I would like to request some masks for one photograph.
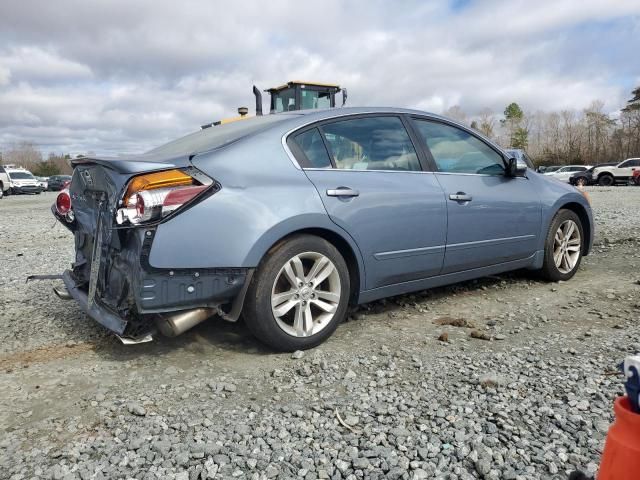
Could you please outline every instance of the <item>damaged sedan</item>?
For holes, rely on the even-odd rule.
[[[71,184],[59,194],[51,211],[74,235],[76,256],[71,268],[62,274],[65,287],[55,289],[61,298],[74,298],[89,316],[128,342],[140,342],[159,332],[173,337],[214,316],[235,322],[242,316],[253,335],[274,349],[285,351],[312,348],[331,336],[351,305],[517,269],[530,269],[553,281],[571,279],[590,248],[594,229],[589,201],[579,190],[537,174],[478,133],[445,118],[418,111],[388,108],[344,108],[323,111],[313,110],[259,116],[207,128],[141,155],[114,158],[88,157],[71,160],[74,168]]]

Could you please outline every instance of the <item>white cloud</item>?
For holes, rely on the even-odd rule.
[[[398,105],[440,112],[456,104],[472,115],[486,106],[500,113],[506,104],[517,100],[527,111],[585,107],[596,98],[604,100],[609,111],[616,111],[628,97],[630,81],[638,81],[634,58],[640,48],[640,3],[636,0],[584,0],[510,1],[490,0],[473,2],[459,12],[450,10],[447,2],[412,0],[402,2],[329,0],[322,5],[278,0],[264,8],[263,3],[149,0],[133,4],[124,0],[40,2],[26,0],[4,7],[0,27],[0,144],[26,139],[57,150],[109,152],[140,151],[195,129],[203,123],[235,114],[237,106],[253,107],[252,83],[263,89],[293,79],[337,82],[349,88],[349,105]]]

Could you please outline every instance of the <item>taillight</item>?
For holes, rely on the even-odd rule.
[[[198,175],[198,180],[180,170],[170,170],[172,171],[158,172],[134,177],[130,182],[122,199],[123,208],[119,209],[116,219],[119,224],[127,222],[138,224],[159,220],[195,199],[199,195],[209,188],[213,181],[201,174]]]
[[[56,206],[56,210],[60,215],[65,216],[71,209],[71,198],[68,190],[63,190],[57,195],[55,206]]]

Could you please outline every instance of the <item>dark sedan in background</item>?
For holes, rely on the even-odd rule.
[[[48,184],[48,191],[59,191],[63,189],[65,185],[65,183],[71,181],[72,177],[69,175],[56,175],[49,177]]]
[[[614,166],[618,163],[614,162],[612,163],[604,163],[598,164],[584,171],[577,172],[569,178],[569,184],[576,186],[582,186],[593,185],[597,183],[597,181],[593,179],[593,172],[595,168],[606,166]]]

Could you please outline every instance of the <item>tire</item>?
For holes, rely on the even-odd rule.
[[[1,181],[0,183],[0,199],[4,198],[4,187]]]
[[[565,281],[571,279],[575,274],[579,267],[581,262],[585,239],[583,226],[580,219],[576,213],[570,210],[564,209],[560,209],[557,213],[552,221],[545,240],[544,257],[543,265],[539,272],[541,277],[550,281]],[[564,243],[563,242],[567,232],[567,228],[572,222],[576,233],[571,233],[568,240]],[[560,242],[556,234],[560,232],[561,227],[563,228]],[[563,252],[566,252],[566,256],[563,261]],[[559,257],[555,257],[557,253],[561,253]],[[560,259],[560,265],[556,262]],[[577,234],[578,241],[575,240]]]
[[[615,182],[615,181],[612,175],[606,174],[604,174],[600,176],[598,180],[598,184],[601,186],[606,186],[604,187],[612,186]]]
[[[350,295],[350,278],[345,260],[333,245],[322,238],[310,235],[295,235],[281,242],[271,249],[260,263],[249,285],[243,310],[243,315],[248,328],[258,340],[278,351],[292,351],[312,348],[320,344],[332,334],[345,317]],[[314,277],[319,283],[312,285]],[[306,277],[299,282],[301,276]]]

